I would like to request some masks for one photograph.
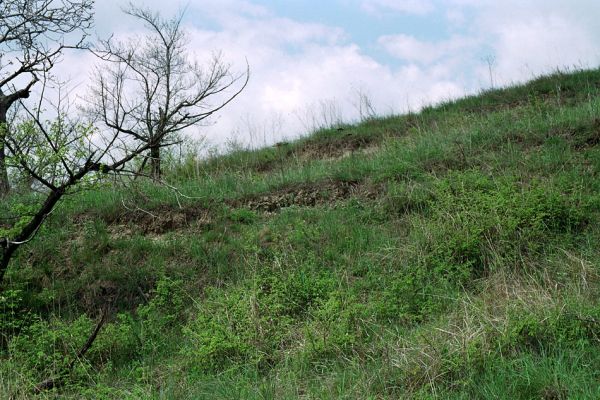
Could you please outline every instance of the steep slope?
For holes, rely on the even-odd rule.
[[[239,151],[198,164],[191,162],[173,166],[169,180],[187,196],[175,195],[170,189],[141,183],[135,192],[109,187],[72,196],[11,266],[7,287],[0,299],[2,344],[0,363],[0,391],[15,399],[30,398],[31,388],[69,363],[87,338],[100,311],[108,305],[109,319],[85,359],[79,360],[59,391],[41,394],[40,398],[190,399],[271,398],[337,399],[342,398],[548,398],[600,398],[600,179],[600,69],[542,77],[525,85],[498,90],[425,109],[419,114],[388,117],[318,132],[301,140],[256,151]]]

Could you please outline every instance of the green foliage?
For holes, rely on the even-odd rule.
[[[110,370],[112,366],[116,366],[129,363],[138,358],[142,352],[142,345],[140,336],[138,331],[139,323],[135,320],[131,314],[123,313],[119,313],[112,322],[107,323],[104,325],[92,347],[87,354],[87,358],[98,369],[102,368]]]
[[[571,398],[592,399],[597,398],[600,394],[600,386],[596,384],[598,378],[597,369],[600,364],[598,348],[590,348],[586,346],[580,346],[569,348],[560,347],[540,353],[522,353],[515,357],[497,357],[491,362],[486,363],[482,369],[474,374],[462,391],[472,398],[492,399],[499,398],[530,399],[535,398],[558,399],[567,399]],[[447,398],[457,398],[456,394]]]
[[[283,355],[279,352],[291,338],[286,331],[323,306],[334,284],[330,276],[316,276],[306,271],[298,271],[285,277],[266,275],[257,279],[252,289],[242,288],[229,293],[224,297],[220,291],[211,290],[207,293],[206,306],[200,306],[195,320],[184,331],[190,342],[189,346],[184,352],[194,357],[196,369],[208,371],[225,369],[236,363],[248,363],[256,365],[267,365],[273,363]]]
[[[415,212],[422,213],[428,210],[434,195],[434,191],[430,184],[411,182],[409,183],[403,183],[392,185],[388,189],[385,206],[387,212],[393,215],[401,215]]]
[[[312,322],[305,327],[305,337],[309,344],[304,352],[304,356],[313,363],[321,360],[334,359],[359,350],[368,342],[368,328],[364,321],[369,318],[368,309],[355,297],[343,290],[337,290],[332,292],[326,302],[314,312]]]
[[[600,327],[600,307],[593,307],[585,310],[571,309],[550,310],[547,316],[521,310],[514,310],[514,314],[509,317],[512,322],[509,326],[505,335],[497,339],[499,351],[517,353],[523,351],[532,350],[539,353],[549,351],[558,344],[562,346],[598,346],[600,342],[598,331]]]
[[[456,288],[449,284],[446,277],[440,277],[433,272],[421,267],[413,265],[407,265],[404,269],[392,275],[388,276],[384,286],[376,296],[377,300],[374,304],[374,310],[379,320],[392,321],[408,326],[423,322],[433,318],[450,305],[458,294]]]
[[[256,213],[247,209],[241,208],[239,209],[234,209],[230,211],[229,217],[233,222],[237,222],[241,224],[248,224],[252,223],[256,221],[257,217]]]
[[[31,317],[23,305],[23,290],[19,289],[7,289],[0,293],[0,346],[4,347],[11,337],[16,334],[29,323]]]
[[[31,199],[25,199],[21,201],[11,198],[7,205],[9,207],[3,207],[3,212],[6,217],[11,220],[11,224],[7,226],[0,225],[0,238],[7,238],[11,239],[21,232],[22,229],[31,221],[37,210],[36,204],[32,204]]]
[[[492,91],[424,110],[421,114],[374,119],[339,130],[322,130],[309,138],[257,151],[240,151],[203,161],[190,156],[183,165],[172,165],[166,178],[191,197],[185,199],[149,182],[139,181],[133,194],[115,186],[75,194],[49,217],[47,227],[18,257],[0,301],[0,326],[6,346],[0,362],[0,392],[20,394],[70,361],[96,322],[89,316],[110,299],[115,310],[64,389],[55,393],[62,398],[256,398],[452,398],[598,398],[600,255],[599,249],[600,161],[597,138],[599,71],[554,75],[523,86]],[[321,196],[318,204],[275,207],[263,213],[254,200],[277,201],[278,194],[296,188]],[[0,204],[2,216],[27,215],[27,207],[40,199],[33,195],[10,198]],[[143,205],[154,217],[123,211],[122,203]],[[340,147],[353,150],[338,156]]]
[[[44,321],[39,319],[22,330],[20,334],[12,339],[9,344],[8,352],[12,360],[19,365],[20,373],[34,380],[40,381],[47,378],[61,374],[66,371],[66,367],[71,363],[91,332],[94,322],[85,316],[81,316],[75,320],[70,322],[60,320]],[[74,373],[76,380],[83,378],[91,372],[89,364],[84,360],[78,360]]]
[[[476,171],[452,174],[438,183],[433,200],[428,203],[432,215],[425,228],[422,244],[429,254],[426,261],[434,273],[446,275],[451,282],[466,284],[472,277],[480,277],[499,263],[512,266],[525,256],[536,256],[555,240],[563,241],[581,230],[587,222],[586,204],[579,202],[581,188],[577,184],[565,187],[548,182],[532,181],[525,185],[510,177],[494,180]]]
[[[152,299],[146,304],[139,307],[137,313],[148,326],[152,334],[159,335],[162,330],[172,327],[182,320],[184,314],[186,301],[188,296],[183,289],[183,283],[178,280],[172,280],[166,277],[164,277],[158,281],[154,290]]]

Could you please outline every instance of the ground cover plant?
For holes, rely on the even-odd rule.
[[[7,273],[0,297],[0,392],[4,398],[175,399],[400,399],[563,399],[600,398],[600,179],[600,69],[548,75],[523,85],[499,89],[426,108],[419,113],[384,117],[322,130],[296,141],[258,150],[240,150],[199,162],[191,158],[164,166],[164,178],[188,197],[177,196],[167,187],[140,180],[134,190],[107,185],[68,197],[29,244],[18,253]],[[71,366],[61,386],[34,394],[35,386]],[[76,357],[103,314],[107,320],[86,355]]]

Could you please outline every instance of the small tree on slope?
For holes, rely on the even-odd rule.
[[[85,48],[85,40],[92,23],[93,0],[63,0],[59,2],[54,0],[0,0],[0,197],[4,196],[10,191],[10,186],[6,162],[7,150],[5,142],[12,135],[7,126],[7,112],[18,101],[29,97],[32,87],[53,68],[66,48]]]
[[[102,42],[101,49],[94,52],[109,65],[98,68],[90,99],[90,111],[93,117],[109,128],[147,145],[148,151],[142,163],[142,168],[149,162],[151,175],[158,180],[161,175],[161,148],[176,143],[178,134],[187,128],[200,123],[224,107],[242,92],[248,82],[249,74],[232,75],[229,65],[223,63],[219,54],[214,55],[208,65],[204,66],[190,60],[186,53],[186,38],[181,26],[183,12],[168,21],[147,9],[130,6],[125,12],[144,23],[149,32],[141,38],[120,42],[110,39]]]

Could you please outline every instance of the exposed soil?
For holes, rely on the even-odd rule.
[[[245,208],[264,213],[274,213],[283,208],[294,206],[310,207],[339,202],[352,197],[372,200],[380,197],[384,189],[382,185],[356,181],[334,180],[328,180],[311,183],[294,184],[271,192],[226,201],[226,205],[236,208]],[[183,229],[196,228],[201,229],[214,223],[214,213],[209,209],[194,205],[190,205],[180,208],[168,205],[164,205],[156,208],[146,210],[142,208],[130,209],[111,218],[105,219],[110,235],[115,238],[128,237],[137,234],[158,238],[167,233]],[[81,222],[90,217],[87,215],[81,215],[76,218]]]
[[[541,146],[544,142],[545,138],[538,136],[528,136],[522,132],[510,132],[505,135],[506,139],[513,143],[520,145],[532,147]]]
[[[547,400],[565,400],[569,398],[569,393],[567,389],[559,387],[549,386],[551,387],[548,387],[542,391],[542,399]]]
[[[579,126],[574,129],[570,132],[573,139],[573,146],[577,149],[583,149],[600,145],[600,118],[596,118],[590,123]]]
[[[360,137],[349,133],[343,137],[333,141],[319,142],[309,142],[295,151],[293,155],[303,159],[339,159],[350,155],[355,152],[360,151],[377,145],[378,141],[375,137],[369,136]]]
[[[421,126],[425,123],[415,115],[411,114],[406,116],[402,121],[389,126],[382,126],[382,121],[366,121],[362,123],[367,126],[372,125],[373,129],[382,129],[381,134],[372,135],[356,134],[352,129],[338,128],[339,134],[334,134],[329,137],[316,137],[294,146],[290,146],[286,143],[277,143],[274,147],[278,148],[278,155],[274,158],[257,162],[253,167],[259,172],[269,172],[289,163],[291,158],[303,162],[314,160],[322,160],[335,161],[356,154],[371,154],[376,152],[384,140],[388,138],[397,138],[405,136],[411,128],[416,128]],[[424,124],[435,126],[437,121],[431,120]]]
[[[338,180],[328,180],[311,183],[294,184],[268,193],[259,194],[231,200],[225,202],[228,206],[236,208],[245,208],[264,213],[274,213],[283,208],[294,206],[312,207],[327,204],[332,204],[353,197],[372,200],[382,196],[383,186],[365,182]],[[147,210],[142,208],[130,209],[111,218],[105,219],[109,233],[113,238],[128,237],[137,234],[158,238],[167,233],[183,229],[208,227],[214,223],[214,212],[209,209],[194,205],[188,205],[182,208],[166,205]],[[77,219],[81,222],[91,217],[87,215],[80,215]]]
[[[134,226],[137,232],[145,234],[161,234],[180,229],[195,226],[201,226],[210,224],[212,220],[209,210],[196,206],[189,206],[181,208],[175,208],[168,206],[162,206],[151,210],[146,210],[139,208],[128,211],[107,222],[111,225],[121,227],[125,229]]]
[[[229,204],[235,207],[243,207],[262,212],[272,213],[284,208],[292,206],[315,206],[337,202],[352,197],[358,197],[370,199],[374,199],[378,197],[382,190],[381,186],[372,185],[360,183],[356,181],[323,181],[314,183],[296,185],[280,189],[271,193],[252,196],[234,201]]]

